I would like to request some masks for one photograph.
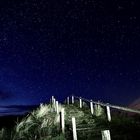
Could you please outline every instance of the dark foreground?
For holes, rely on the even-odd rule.
[[[0,129],[5,128],[9,128],[7,129],[13,128],[16,124],[18,122],[22,120],[22,117],[23,119],[26,115],[27,114],[23,115],[17,115],[19,116],[15,115],[17,116],[12,115],[6,116],[0,116]]]
[[[38,105],[32,105],[28,106],[5,106],[7,107],[3,106],[4,107],[0,106],[0,129],[3,128],[13,128],[16,124],[16,123],[21,121],[22,119],[23,118],[30,112],[34,109],[38,107]]]

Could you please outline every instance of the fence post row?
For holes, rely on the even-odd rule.
[[[76,126],[76,122],[75,117],[72,117],[72,123],[73,135],[73,140],[77,140],[77,135]]]
[[[111,121],[111,117],[110,108],[109,106],[106,106],[107,113],[107,117],[109,122]]]
[[[108,130],[103,130],[105,131],[101,131],[102,135],[102,140],[111,140],[110,131]]]
[[[114,108],[117,109],[131,112],[140,113],[140,111],[124,107],[118,106],[100,102],[101,101],[96,102],[91,100],[90,101],[86,99],[80,97],[76,97],[72,95],[71,98],[72,101],[71,102],[73,105],[74,103],[74,98],[80,99],[79,100],[80,104],[80,108],[82,108],[83,105],[81,104],[85,102],[82,102],[82,100],[85,101],[90,102],[90,106],[91,114],[93,115],[95,111],[96,114],[96,108],[97,110],[101,108],[98,107],[102,106],[106,107],[107,117],[107,118],[110,123],[111,119],[111,112],[110,108]],[[73,140],[77,140],[76,124],[75,117],[72,117],[72,121],[73,135]],[[105,131],[101,131],[102,135],[102,140],[111,140],[110,131],[108,130],[103,130]],[[64,133],[65,124],[63,123],[65,123],[64,120],[64,108],[62,108],[61,111],[61,120],[62,132]],[[70,102],[70,100],[68,96],[67,98],[67,104],[69,104]],[[53,100],[55,105],[55,99],[52,95],[52,102]],[[92,104],[94,103],[95,105]]]

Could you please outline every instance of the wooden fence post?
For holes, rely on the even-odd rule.
[[[109,106],[106,106],[107,112],[107,116],[109,123],[111,121],[111,117],[110,108]]]
[[[108,130],[103,130],[105,131],[101,131],[102,135],[102,140],[111,140],[110,131]]]
[[[60,118],[61,120],[60,119],[62,132],[64,135],[65,131],[65,120],[64,116],[65,118],[64,112],[64,108],[62,108],[61,111],[60,116],[61,114]]]
[[[59,113],[61,111],[62,107],[61,102],[60,104],[59,102],[58,107]]]
[[[51,106],[53,107],[54,100],[54,96],[52,96],[51,99]]]
[[[72,104],[74,104],[74,96],[72,96]]]
[[[90,101],[90,106],[92,116],[94,112],[93,107],[93,103],[91,99]]]
[[[54,111],[56,111],[56,99],[54,97],[53,102]]]
[[[72,117],[72,123],[73,135],[73,140],[77,140],[77,135],[76,126],[76,122],[75,117]]]
[[[67,97],[67,103],[69,106],[69,97]]]
[[[54,100],[54,96],[52,96],[52,104]]]
[[[81,96],[79,100],[80,104],[80,108],[82,108],[82,101]]]
[[[59,111],[58,108],[59,110],[58,105],[58,101],[56,101],[56,111],[58,115],[59,113]]]

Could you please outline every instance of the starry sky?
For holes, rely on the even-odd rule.
[[[0,3],[0,105],[29,105],[38,104],[41,102],[47,102],[53,94],[58,100],[63,101],[67,96],[72,94],[95,100],[100,100],[104,102],[109,102],[115,104],[120,104],[125,105],[140,97],[140,16],[140,12],[138,4],[136,0],[63,0],[25,0],[21,1],[17,0],[1,0]]]

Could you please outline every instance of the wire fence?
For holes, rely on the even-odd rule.
[[[125,107],[114,105],[107,103],[103,103],[99,101],[95,101],[86,99],[81,97],[71,95],[74,96],[72,97],[83,101],[90,102],[92,101],[94,104],[98,104],[102,106],[106,106],[104,107],[109,106],[111,108],[120,110],[129,112],[133,113],[137,113],[140,114],[140,110],[133,109],[126,107]]]

